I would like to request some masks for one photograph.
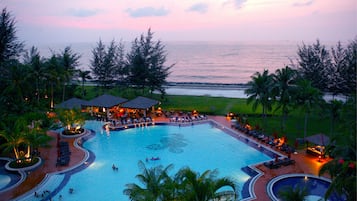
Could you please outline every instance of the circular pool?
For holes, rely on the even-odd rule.
[[[279,192],[285,190],[283,189],[289,186],[294,188],[297,187],[303,188],[306,187],[308,191],[308,195],[306,198],[307,201],[314,201],[323,200],[325,194],[331,183],[331,180],[323,177],[318,177],[313,175],[305,174],[290,174],[286,175],[283,175],[276,177],[269,182],[267,186],[267,191],[271,199],[276,201],[280,200]],[[343,201],[346,200],[337,195],[333,194],[327,199],[330,201]]]

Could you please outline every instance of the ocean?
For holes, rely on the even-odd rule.
[[[249,42],[168,42],[162,41],[167,52],[167,60],[166,65],[175,65],[171,68],[171,72],[167,79],[168,82],[203,83],[240,84],[244,84],[251,80],[251,76],[256,72],[261,72],[266,68],[272,73],[277,69],[285,67],[287,65],[291,64],[291,60],[296,60],[298,47],[301,43],[294,41]],[[71,46],[72,51],[81,55],[79,68],[83,70],[89,70],[90,59],[92,58],[92,49],[96,47],[96,42],[91,43],[53,44],[44,44],[37,46],[42,56],[49,57],[52,51],[59,53],[67,46]],[[130,42],[124,42],[126,50],[130,49]]]

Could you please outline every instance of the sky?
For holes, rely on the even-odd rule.
[[[6,8],[16,20],[17,35],[19,39],[33,45],[47,43],[96,42],[100,39],[106,41],[116,40],[131,41],[142,34],[146,34],[149,27],[154,33],[154,37],[162,41],[267,41],[282,40],[305,41],[347,41],[353,40],[357,35],[357,0],[351,0],[59,0],[0,0],[1,9]]]

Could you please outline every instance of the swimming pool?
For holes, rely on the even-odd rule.
[[[272,200],[279,200],[279,192],[284,188],[288,186],[294,187],[298,186],[301,188],[306,187],[308,190],[308,195],[306,198],[307,201],[316,201],[323,200],[325,194],[328,188],[332,181],[323,177],[318,177],[313,175],[303,174],[289,174],[287,175],[282,175],[277,177],[273,179],[268,183],[267,188],[268,193]],[[345,199],[333,193],[328,199],[328,201],[344,201]]]
[[[5,165],[6,164],[11,160],[7,158],[0,158],[0,193],[4,191],[6,191],[20,184],[24,179],[26,175],[23,172],[11,171],[6,170]]]
[[[65,200],[128,200],[127,196],[122,193],[127,183],[139,183],[135,176],[141,172],[138,166],[138,161],[141,160],[145,162],[147,168],[162,165],[165,167],[170,164],[174,164],[174,169],[168,172],[173,175],[181,168],[188,166],[193,170],[201,173],[206,170],[218,169],[219,173],[219,177],[227,176],[233,179],[238,185],[241,190],[245,182],[249,180],[250,176],[241,169],[244,167],[273,159],[266,154],[227,134],[219,128],[208,123],[192,126],[177,126],[167,125],[165,126],[159,125],[135,128],[118,131],[112,131],[108,132],[102,129],[103,122],[93,121],[87,121],[85,127],[94,130],[96,133],[95,137],[88,139],[83,143],[83,147],[91,151],[95,156],[93,163],[88,164],[88,167],[81,171],[74,173],[73,172],[57,174],[55,181],[49,180],[41,186],[41,190],[57,191],[53,194],[54,200],[58,200],[60,196]],[[150,158],[159,156],[160,160],[146,162],[146,158]],[[112,165],[114,164],[120,169],[117,171],[112,171]],[[75,191],[71,194],[68,192],[71,187]],[[31,200],[40,200],[31,196]],[[25,200],[29,200],[28,196]]]

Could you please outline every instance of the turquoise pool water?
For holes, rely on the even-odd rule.
[[[120,200],[122,201],[129,200],[127,196],[122,193],[127,183],[139,183],[135,176],[141,172],[138,166],[138,160],[144,161],[147,168],[162,165],[165,167],[170,164],[174,164],[174,169],[169,172],[173,175],[182,167],[188,166],[193,170],[201,173],[206,170],[218,169],[220,178],[226,176],[235,180],[241,189],[243,185],[250,177],[240,168],[250,165],[263,162],[272,158],[262,153],[229,135],[208,123],[192,126],[183,127],[175,126],[154,126],[135,128],[118,131],[113,131],[107,132],[102,129],[102,123],[95,121],[89,121],[85,127],[96,131],[96,136],[86,141],[82,146],[95,154],[95,160],[85,169],[77,173],[71,175],[68,181],[62,189],[54,196],[54,200],[58,200],[60,196],[65,200],[99,200],[103,201]],[[145,158],[150,158],[159,156],[160,160],[145,162]],[[113,171],[112,166],[114,164],[118,167],[118,171]],[[70,188],[74,189],[74,193],[69,193]],[[46,185],[41,188],[46,190]]]

